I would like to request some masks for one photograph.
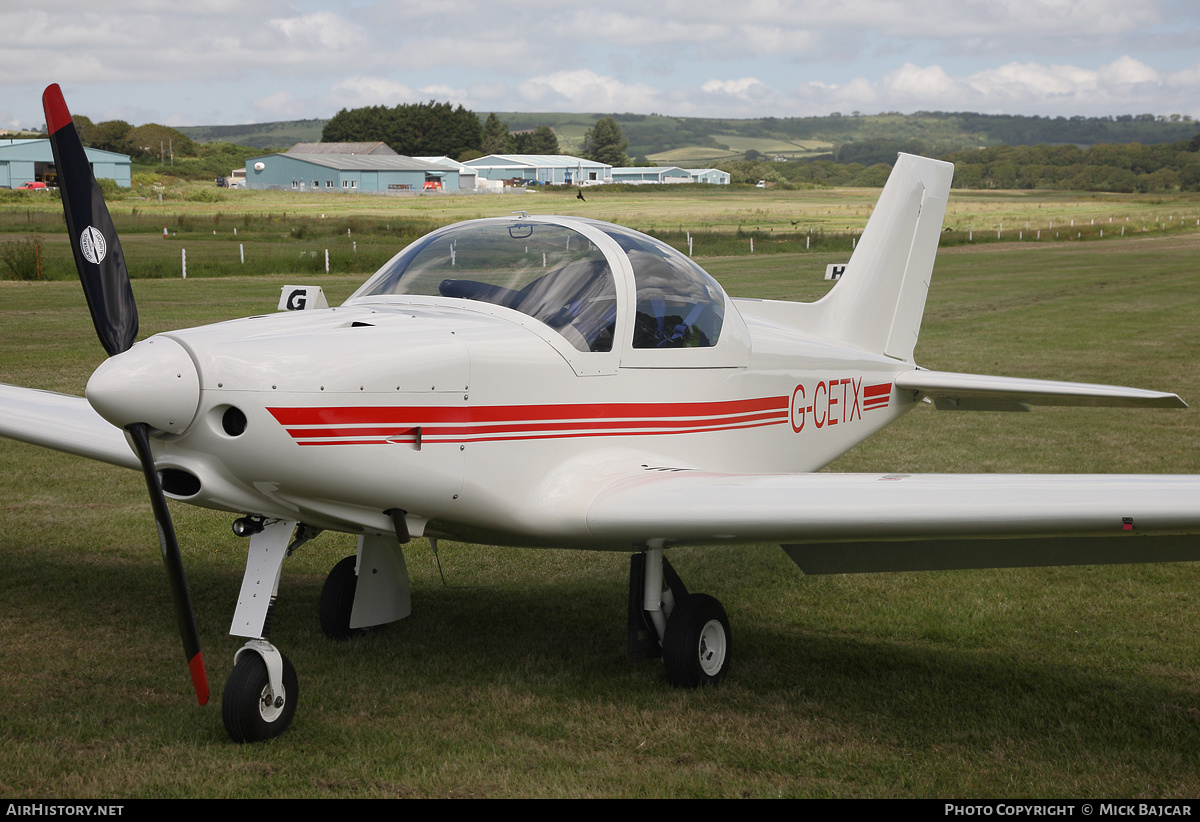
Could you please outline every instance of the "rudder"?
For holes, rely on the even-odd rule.
[[[901,153],[841,279],[830,293],[813,305],[819,316],[824,335],[906,362],[911,362],[920,327],[953,173],[953,164],[944,162]]]

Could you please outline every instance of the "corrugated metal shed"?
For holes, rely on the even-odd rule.
[[[654,183],[690,183],[695,182],[690,172],[678,167],[623,167],[612,169],[612,182],[617,183],[639,184]]]
[[[568,155],[490,155],[467,161],[465,165],[474,168],[482,179],[495,180],[517,179],[540,184],[565,185],[612,182],[612,166]]]
[[[459,175],[456,169],[399,155],[327,154],[297,154],[285,153],[247,159],[246,169],[247,188],[254,189],[312,191],[316,190],[376,193],[398,193],[406,191],[420,191],[435,184],[443,190],[459,190]]]
[[[33,139],[29,140],[0,140],[0,188],[17,188],[28,182],[46,182],[53,185],[57,178],[51,145],[48,139]],[[113,179],[119,186],[131,187],[131,168],[129,156],[91,148],[84,148],[96,179]]]
[[[729,173],[716,169],[686,169],[692,176],[694,182],[700,183],[717,184],[730,184],[731,179]]]
[[[467,190],[476,188],[477,171],[461,162],[445,156],[432,157],[426,156],[412,158],[419,161],[445,166],[459,170],[459,185],[461,189]]]

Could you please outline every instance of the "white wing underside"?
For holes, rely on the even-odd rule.
[[[99,416],[84,398],[45,391],[0,384],[0,435],[21,441],[136,470],[139,464],[122,431]]]
[[[780,543],[807,573],[1089,564],[1200,559],[1200,477],[1163,475],[833,474],[730,475],[702,471],[646,471],[600,489],[588,507],[587,522],[592,536],[606,542],[661,540],[661,544]]]

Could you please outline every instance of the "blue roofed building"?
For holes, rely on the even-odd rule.
[[[677,167],[621,167],[612,169],[612,181],[616,183],[639,184],[657,184],[690,183],[694,182],[692,175],[688,170]]]
[[[49,139],[13,139],[0,141],[0,188],[16,189],[27,183],[42,182],[49,186],[57,186],[57,173]],[[112,179],[119,185],[127,188],[131,186],[131,161],[129,156],[92,148],[84,148],[95,178],[100,179]]]
[[[710,168],[708,169],[687,169],[688,173],[692,176],[692,181],[697,183],[716,184],[721,184],[728,185],[731,181],[730,173],[716,169]]]
[[[477,172],[473,169],[460,162],[445,156],[420,156],[413,159],[434,164],[448,166],[457,170],[459,174],[459,188],[465,190],[472,190],[476,188]]]
[[[589,185],[613,182],[611,165],[567,155],[502,155],[495,154],[467,161],[464,164],[475,169],[480,180],[512,180],[524,184],[555,185]]]
[[[319,153],[305,154],[288,152],[247,159],[246,184],[249,189],[371,193],[398,193],[436,190],[445,191],[459,191],[459,173],[457,169],[396,154]]]

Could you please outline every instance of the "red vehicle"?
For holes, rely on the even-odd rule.
[[[46,189],[46,184],[42,182],[28,182],[20,186],[18,190],[42,190]]]

